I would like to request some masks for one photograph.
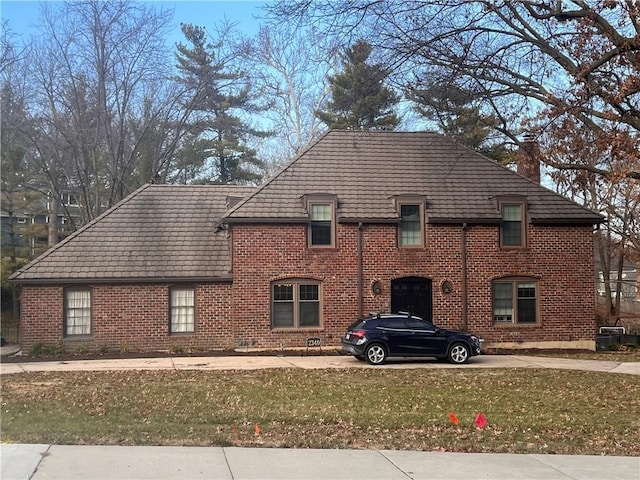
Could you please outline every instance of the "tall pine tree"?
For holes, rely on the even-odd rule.
[[[190,46],[179,43],[176,57],[181,74],[179,79],[191,94],[186,108],[192,112],[188,127],[188,136],[185,140],[184,149],[179,155],[182,165],[176,178],[185,183],[197,182],[230,183],[240,184],[260,181],[263,162],[256,156],[256,151],[246,144],[249,137],[262,137],[268,134],[251,128],[240,116],[244,113],[257,111],[252,102],[249,85],[243,73],[231,71],[229,61],[220,55],[222,43],[214,44],[207,40],[207,33],[203,27],[183,24],[182,30]]]
[[[411,89],[407,91],[407,98],[415,102],[415,108],[418,113],[428,120],[434,123],[443,134],[455,138],[461,143],[492,159],[504,164],[515,162],[515,153],[510,150],[499,140],[503,139],[495,132],[500,130],[500,119],[495,115],[483,113],[476,101],[476,96],[472,91],[466,90],[450,83],[434,81],[430,86],[420,89]]]
[[[342,60],[342,72],[328,78],[331,85],[332,100],[328,102],[326,111],[317,111],[315,115],[330,128],[341,129],[369,129],[392,130],[398,125],[399,120],[393,109],[398,104],[399,98],[392,90],[383,84],[388,75],[388,71],[380,64],[371,65],[367,63],[372,51],[371,45],[363,40],[359,40],[352,47],[345,50]]]

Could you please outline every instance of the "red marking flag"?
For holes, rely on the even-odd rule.
[[[485,416],[480,412],[476,417],[474,422],[476,427],[480,429],[482,429],[487,426],[488,422]]]
[[[452,412],[450,412],[449,415],[449,419],[451,423],[457,426],[458,424],[459,426],[459,420],[457,416]]]

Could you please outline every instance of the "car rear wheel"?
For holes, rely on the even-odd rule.
[[[460,343],[455,343],[450,349],[448,355],[448,359],[451,363],[456,364],[462,364],[468,361],[470,355],[470,351],[468,347],[464,344]]]
[[[381,364],[386,360],[387,354],[386,350],[382,345],[378,344],[372,344],[367,347],[365,352],[365,356],[368,363],[373,365],[377,365]]]

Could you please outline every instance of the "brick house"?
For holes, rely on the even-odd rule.
[[[226,186],[146,186],[14,275],[13,280],[22,284],[22,347],[26,351],[36,343],[64,342],[67,347],[157,349],[185,346],[200,348],[288,348],[304,346],[307,337],[320,337],[325,345],[337,345],[347,325],[367,312],[411,311],[444,326],[470,331],[484,338],[488,345],[506,347],[595,348],[595,283],[593,257],[593,228],[603,217],[583,208],[500,165],[435,133],[330,131],[258,189]]]

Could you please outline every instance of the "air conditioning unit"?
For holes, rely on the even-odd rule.
[[[599,332],[601,334],[608,334],[625,335],[626,333],[625,327],[619,326],[602,326],[604,327],[600,327]]]

